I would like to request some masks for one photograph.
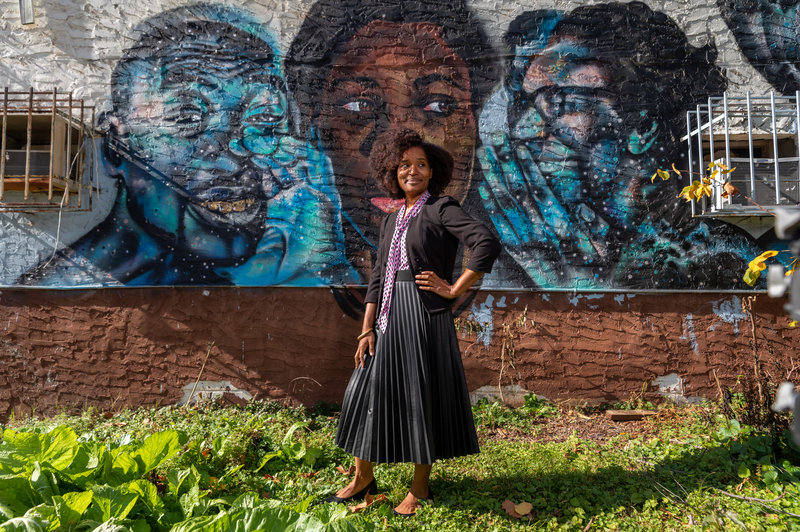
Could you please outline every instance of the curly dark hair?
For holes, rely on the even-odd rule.
[[[320,112],[321,95],[324,91],[328,75],[336,58],[345,52],[350,39],[363,27],[374,21],[394,22],[398,23],[423,22],[434,24],[440,28],[441,36],[449,48],[463,60],[469,70],[472,108],[476,118],[499,76],[498,60],[482,24],[463,0],[372,0],[368,3],[361,0],[317,0],[312,6],[292,42],[285,58],[284,69],[288,84],[301,111],[301,125],[306,132]]]
[[[452,177],[454,163],[452,155],[446,150],[434,144],[425,142],[419,133],[411,129],[403,128],[388,130],[378,137],[370,155],[370,162],[371,174],[383,191],[392,198],[399,199],[404,197],[404,192],[400,189],[397,178],[397,170],[403,154],[409,149],[415,147],[421,147],[424,151],[432,172],[428,187],[428,191],[435,196],[442,194]]]

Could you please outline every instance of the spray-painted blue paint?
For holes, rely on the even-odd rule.
[[[695,355],[699,355],[699,347],[697,342],[697,338],[695,332],[693,320],[693,314],[689,313],[684,317],[683,324],[683,333],[680,339],[688,341],[691,348]]]
[[[739,335],[739,322],[747,318],[746,313],[742,310],[741,298],[737,296],[717,300],[712,302],[712,309],[715,315],[720,318],[723,322],[728,323],[733,325],[733,330],[735,335]],[[712,323],[708,330],[715,330],[718,323]]]

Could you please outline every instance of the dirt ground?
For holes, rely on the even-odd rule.
[[[612,421],[602,412],[587,415],[573,410],[561,412],[558,416],[551,418],[541,418],[541,422],[536,424],[534,431],[524,431],[514,428],[500,427],[487,430],[486,435],[487,439],[496,439],[539,442],[562,442],[568,440],[573,434],[580,439],[602,443],[613,437],[624,433],[634,437],[654,435],[657,431],[657,423],[679,415],[669,411],[661,412],[654,416],[638,421]]]

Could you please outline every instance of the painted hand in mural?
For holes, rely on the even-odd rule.
[[[255,154],[252,159],[263,171],[262,185],[267,199],[267,213],[264,236],[258,244],[256,254],[243,265],[225,270],[236,285],[297,284],[324,284],[350,282],[355,280],[355,273],[345,260],[340,206],[329,161],[321,151],[291,136],[283,136],[269,144],[269,153]]]
[[[495,145],[482,147],[478,154],[484,170],[485,183],[479,185],[479,193],[495,227],[502,236],[504,245],[508,252],[539,286],[563,286],[575,274],[568,258],[579,256],[577,263],[588,264],[602,259],[602,243],[610,225],[584,202],[572,211],[559,200],[537,166],[526,146],[516,143],[513,147],[505,134],[497,133]]]

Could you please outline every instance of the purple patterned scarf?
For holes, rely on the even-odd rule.
[[[411,208],[407,215],[405,202],[398,213],[395,228],[390,247],[385,278],[384,290],[382,300],[380,312],[377,322],[378,329],[384,334],[388,322],[388,318],[394,283],[401,263],[401,251],[404,252],[403,246],[404,238],[406,233],[411,219],[417,215],[430,197],[430,193],[426,190],[415,203]]]

